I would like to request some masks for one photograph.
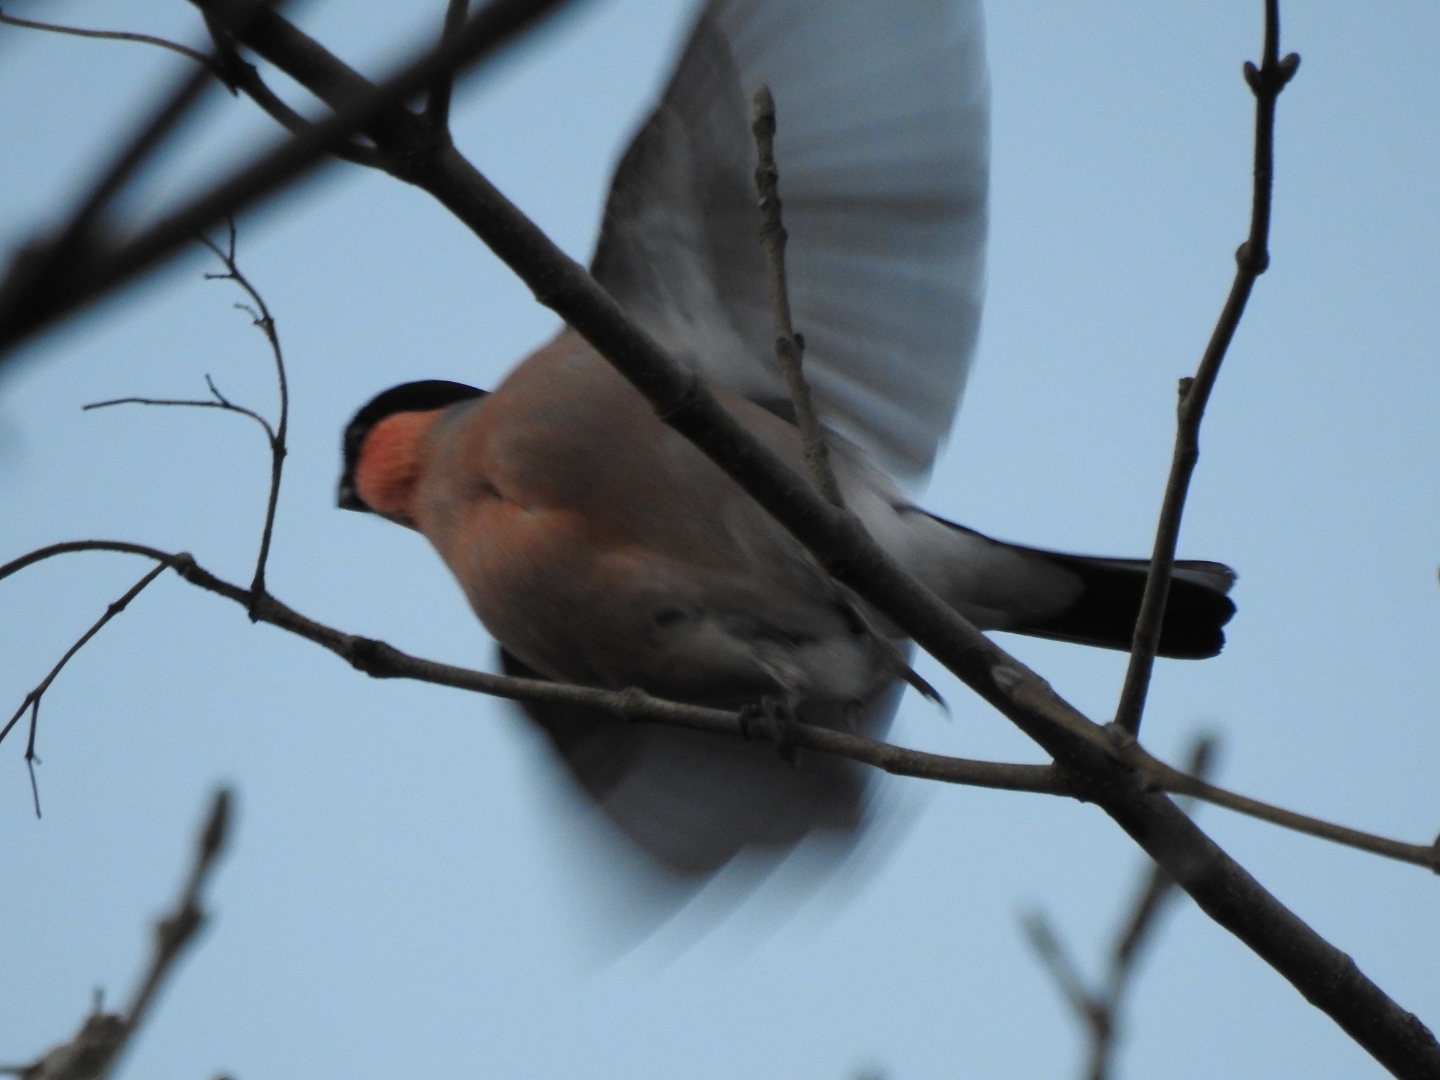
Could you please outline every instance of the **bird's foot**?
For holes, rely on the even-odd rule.
[[[740,723],[743,736],[748,739],[763,739],[774,743],[782,759],[794,767],[798,762],[798,749],[793,743],[791,730],[796,721],[793,705],[785,698],[773,696],[764,696],[757,702],[743,706],[740,711]]]

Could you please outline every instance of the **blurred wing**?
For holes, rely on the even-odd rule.
[[[713,0],[704,7],[660,104],[635,137],[616,171],[592,268],[595,278],[673,355],[700,368],[709,378],[781,413],[789,409],[776,360],[754,181],[755,152],[749,126],[751,94],[763,82],[776,99],[780,188],[789,240],[787,263],[795,328],[806,338],[806,370],[823,420],[905,478],[923,477],[952,422],[979,331],[988,174],[988,91],[979,0]]]
[[[872,775],[857,763],[827,755],[802,753],[794,765],[782,759],[774,744],[655,724],[631,723],[598,711],[549,703],[521,702],[520,708],[545,734],[573,780],[590,803],[656,865],[674,878],[702,882],[746,850],[782,856],[814,834],[829,840],[810,867],[819,874],[844,858],[871,816]],[[903,691],[903,684],[894,683],[853,714],[805,717],[810,721],[883,739]],[[500,656],[505,674],[526,678],[544,678],[502,648]]]

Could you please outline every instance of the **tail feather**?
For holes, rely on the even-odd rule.
[[[1022,634],[1129,651],[1149,569],[1149,561],[1078,556],[1027,549],[1081,578],[1082,590],[1073,604],[1057,616],[1009,629]],[[1225,643],[1223,628],[1237,610],[1226,594],[1235,581],[1235,573],[1223,564],[1201,561],[1177,561],[1169,590],[1158,648],[1158,656],[1185,659],[1203,659],[1219,654]]]
[[[1149,560],[1081,556],[1012,545],[919,510],[907,515],[907,567],[982,629],[994,629],[1088,645],[1129,651],[1149,569]],[[1163,657],[1197,659],[1218,655],[1225,643],[1223,628],[1236,611],[1227,595],[1237,576],[1224,564],[1202,561],[1175,562],[1157,653]]]

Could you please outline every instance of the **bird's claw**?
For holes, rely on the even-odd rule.
[[[740,725],[743,736],[747,739],[763,739],[774,743],[782,759],[794,767],[798,762],[798,749],[792,740],[792,728],[796,721],[793,708],[787,700],[767,695],[756,702],[743,706],[740,711]]]

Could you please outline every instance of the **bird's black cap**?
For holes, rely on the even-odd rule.
[[[382,392],[359,410],[345,428],[342,444],[343,469],[338,488],[337,503],[340,508],[370,513],[370,508],[360,498],[354,486],[354,474],[360,451],[368,434],[379,422],[392,415],[403,412],[427,412],[460,402],[486,396],[488,392],[464,384],[443,380],[425,380],[400,385]]]

